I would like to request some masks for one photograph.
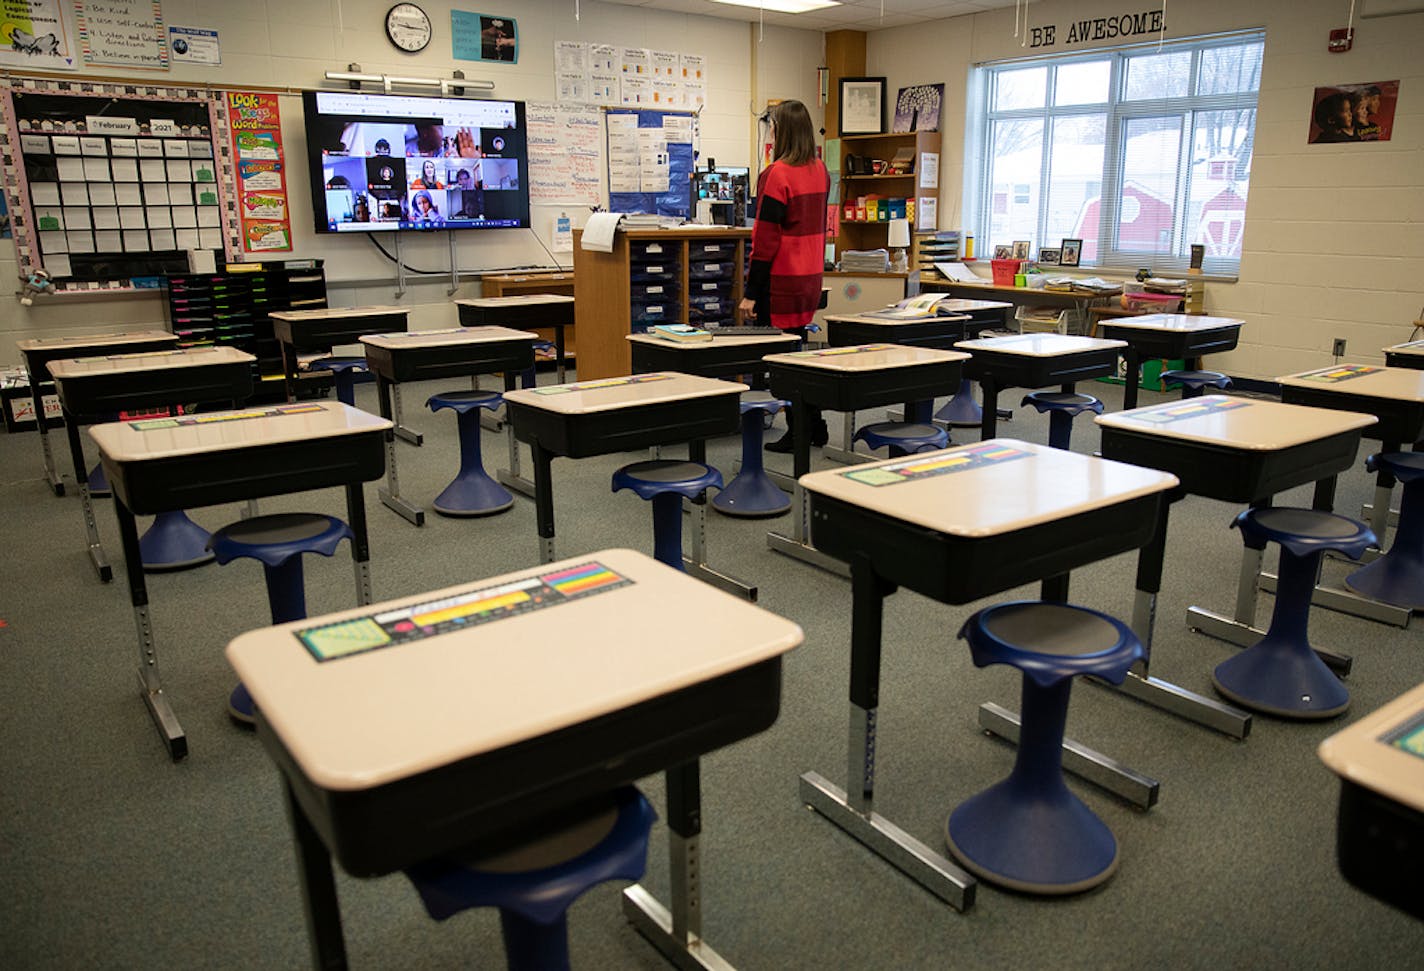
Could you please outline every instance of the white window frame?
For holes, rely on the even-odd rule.
[[[1156,272],[1183,272],[1188,268],[1190,240],[1182,240],[1187,214],[1187,179],[1178,179],[1172,253],[1115,250],[1118,208],[1122,193],[1123,126],[1132,119],[1178,114],[1183,120],[1183,152],[1178,164],[1185,174],[1190,148],[1190,120],[1193,112],[1258,110],[1259,91],[1128,101],[1123,99],[1128,58],[1146,53],[1191,52],[1191,73],[1187,91],[1196,91],[1203,51],[1255,42],[1265,46],[1264,29],[1192,38],[1161,45],[1154,43],[1078,53],[990,62],[972,67],[968,86],[969,124],[966,136],[966,156],[964,196],[966,223],[978,238],[977,255],[988,256],[994,244],[1009,242],[989,238],[992,215],[992,183],[989,133],[993,122],[1004,120],[1041,120],[1044,132],[1035,239],[1037,247],[1057,246],[1058,239],[1044,239],[1050,193],[1043,187],[1052,145],[1051,132],[1053,119],[1081,115],[1106,115],[1106,130],[1096,260],[1088,266],[1105,270],[1129,271],[1150,264]],[[1056,68],[1071,64],[1109,60],[1108,102],[1053,106]],[[1028,109],[992,110],[998,73],[1034,67],[1049,68],[1044,105]],[[1239,271],[1239,259],[1208,254],[1202,267],[1207,276],[1235,279]]]

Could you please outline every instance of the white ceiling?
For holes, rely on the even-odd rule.
[[[821,9],[802,14],[764,12],[764,23],[815,30],[851,29],[865,31],[911,25],[999,8],[1014,7],[1016,0],[843,0],[840,6]],[[703,0],[605,0],[611,3],[758,23],[763,16],[759,8],[738,6]]]

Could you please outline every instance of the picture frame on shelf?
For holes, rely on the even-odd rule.
[[[1012,259],[1026,260],[1030,258],[1031,252],[1031,241],[1027,240],[1015,240],[1012,245]]]
[[[1011,259],[1013,250],[1011,244],[999,244],[994,247],[993,259]]]
[[[880,134],[885,132],[885,98],[887,78],[883,77],[844,77],[839,79],[838,100],[838,135]]]
[[[1061,250],[1058,248],[1052,248],[1044,247],[1039,250],[1038,258],[1036,262],[1041,265],[1058,265],[1060,262]]]
[[[1065,238],[1061,240],[1060,248],[1059,265],[1075,267],[1080,265],[1082,239]]]

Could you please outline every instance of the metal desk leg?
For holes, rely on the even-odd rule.
[[[843,446],[839,447],[828,444],[822,447],[822,454],[826,459],[843,464],[856,464],[871,460],[873,457],[860,455],[854,452],[854,436],[856,428],[856,415],[854,411],[848,411],[843,414]]]
[[[532,460],[534,474],[536,522],[540,544],[539,555],[541,564],[555,561],[555,528],[552,489],[552,453],[536,441],[531,444]]]
[[[1140,381],[1140,371],[1142,360],[1140,352],[1130,342],[1122,353],[1126,368],[1124,392],[1123,410],[1135,409],[1138,405]]]
[[[556,367],[558,383],[562,384],[566,383],[566,348],[565,325],[554,325],[554,336]]]
[[[305,917],[314,968],[325,971],[348,968],[339,905],[329,852],[300,807],[289,784],[283,783],[288,817],[292,827]]]
[[[65,493],[65,487],[61,476],[56,469],[45,415],[41,382],[41,376],[29,373],[27,369],[31,392],[32,404],[36,418],[37,428],[42,448],[43,464],[46,479],[56,497],[62,497]]]
[[[793,476],[795,481],[792,503],[792,536],[773,531],[768,531],[767,540],[770,549],[841,576],[850,576],[849,569],[844,563],[816,550],[810,543],[807,522],[807,500],[799,479],[810,471],[809,421],[803,402],[792,400],[791,429],[793,440]]]
[[[671,911],[666,910],[641,884],[624,890],[623,907],[625,916],[635,928],[678,968],[690,969],[731,969],[731,965],[711,948],[702,937],[700,872],[700,784],[699,761],[695,760],[669,769],[665,772],[669,850]]]
[[[401,392],[399,384],[391,384],[391,390],[393,401],[393,417],[395,434],[404,441],[415,446],[421,446],[423,442],[423,435],[404,426],[402,418],[402,405]]]
[[[501,469],[496,471],[496,480],[511,491],[529,498],[535,498],[535,484],[522,475],[520,469],[520,453],[519,444],[514,431],[513,422],[509,420],[506,407],[506,417],[503,424],[508,446],[509,466],[507,470]],[[505,392],[515,390],[515,377],[512,372],[505,372],[504,377]]]
[[[88,486],[78,418],[66,410],[64,414],[65,424],[75,477],[81,499],[83,515],[85,523],[88,555],[99,579],[106,583],[111,581],[113,574],[100,541],[92,499]]]
[[[974,878],[873,810],[876,750],[876,730],[884,598],[895,591],[895,585],[876,575],[869,562],[861,558],[851,568],[853,605],[850,680],[850,716],[846,791],[811,771],[800,776],[800,796],[807,805],[954,908],[963,912],[973,906],[977,884]]]
[[[378,497],[381,503],[414,525],[423,526],[425,519],[424,509],[412,504],[400,496],[395,441],[395,428],[383,432],[386,448],[386,488],[378,488]],[[382,418],[393,421],[392,390],[399,387],[378,374],[377,379],[379,408]]]
[[[296,374],[297,359],[295,347],[284,341],[279,341],[279,350],[281,355],[284,375],[284,386],[288,403],[295,402]]]
[[[139,652],[139,679],[143,699],[173,761],[180,761],[188,753],[186,737],[162,688],[156,653],[156,644],[152,629],[137,529],[132,513],[115,493],[115,508],[136,624]]]
[[[980,383],[983,402],[982,407],[983,418],[981,426],[981,441],[985,441],[995,437],[997,433],[999,387],[995,378],[990,375],[985,375],[980,378]]]
[[[368,531],[362,484],[358,482],[346,484],[346,490],[348,513],[348,524],[353,532],[352,549],[358,605],[364,606],[372,603],[373,599],[369,568],[370,557]]]
[[[690,574],[724,591],[752,602],[756,602],[758,593],[757,587],[728,574],[723,573],[708,565],[706,555],[707,498],[705,491],[691,501],[691,555],[683,557],[684,569]],[[689,458],[692,462],[706,464],[706,441],[698,439],[689,443]]]

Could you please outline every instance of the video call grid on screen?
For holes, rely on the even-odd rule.
[[[325,211],[317,214],[317,231],[336,232],[415,229],[505,228],[528,227],[528,200],[522,104],[515,102],[308,91],[308,128],[314,172],[320,183]]]

